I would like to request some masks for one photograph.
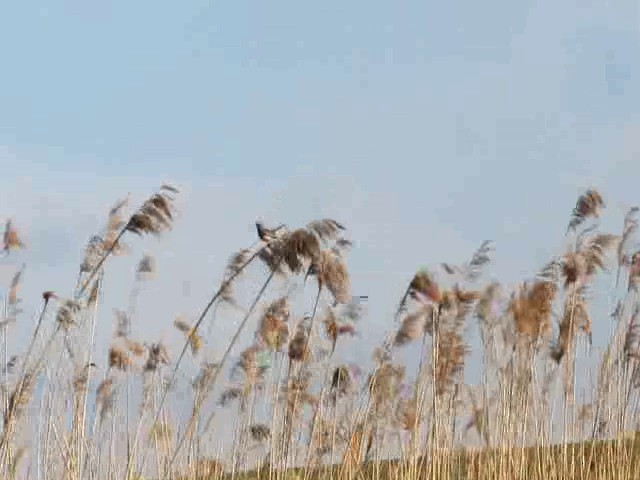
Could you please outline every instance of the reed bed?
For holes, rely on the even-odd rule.
[[[387,337],[372,349],[370,363],[345,364],[338,352],[364,340],[370,316],[366,296],[354,295],[347,261],[352,244],[347,227],[333,219],[312,219],[306,226],[269,226],[256,222],[256,235],[230,257],[222,279],[194,317],[161,318],[183,339],[179,349],[158,339],[136,339],[133,326],[147,320],[137,316],[140,293],[157,275],[156,259],[146,255],[137,260],[133,287],[124,307],[115,312],[111,338],[97,338],[96,325],[107,284],[104,274],[113,256],[136,256],[126,240],[133,236],[161,238],[179,225],[176,213],[177,188],[164,184],[136,209],[121,200],[108,213],[104,228],[87,242],[72,295],[68,299],[50,291],[43,292],[35,327],[26,346],[11,341],[22,315],[20,291],[24,267],[18,267],[2,304],[2,429],[0,435],[0,478],[87,480],[324,479],[336,478],[435,479],[640,479],[640,437],[636,437],[640,383],[640,251],[635,240],[638,208],[629,209],[619,232],[602,232],[598,221],[606,206],[602,195],[594,189],[581,193],[569,216],[558,254],[517,286],[504,285],[485,274],[495,247],[486,241],[458,263],[444,262],[408,273],[394,316],[387,320]],[[602,353],[590,349],[593,327],[592,304],[600,298],[615,299],[614,329]],[[10,220],[4,228],[2,262],[11,263],[14,251],[27,248],[19,230]],[[465,380],[465,367],[474,348],[482,357],[482,374],[473,385]],[[238,318],[234,335],[222,339],[216,327],[232,314]],[[596,278],[609,275],[612,288],[598,292]],[[584,394],[576,395],[576,384],[594,378]],[[580,348],[588,350],[593,367],[581,364]],[[477,345],[469,340],[473,329],[480,334]],[[97,372],[96,363],[109,366]]]

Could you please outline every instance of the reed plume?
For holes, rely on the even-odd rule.
[[[403,319],[400,327],[395,335],[394,344],[396,346],[403,346],[411,342],[422,338],[425,333],[429,330],[429,326],[433,319],[434,308],[433,305],[426,305],[413,312],[406,314]]]
[[[570,230],[574,230],[588,218],[598,218],[602,209],[605,205],[602,197],[598,191],[594,189],[589,189],[579,197],[572,212],[571,218],[568,229]]]
[[[285,297],[281,297],[270,304],[262,316],[259,324],[258,333],[259,336],[269,349],[279,352],[287,341],[289,334],[288,320],[289,318],[289,300]]]
[[[556,283],[548,280],[538,280],[532,283],[525,283],[514,293],[508,306],[508,311],[513,319],[516,333],[527,337],[534,342],[539,338],[547,337],[551,331],[551,319],[553,302],[557,294],[558,288]]]
[[[335,240],[344,227],[334,220],[328,219],[323,219],[308,223],[306,227],[287,232],[271,240],[259,255],[265,264],[273,271],[279,274],[284,274],[282,267],[286,266],[291,273],[301,273],[315,260],[320,256],[323,243]]]
[[[620,237],[615,235],[609,234],[595,233],[597,234],[581,236],[578,241],[575,251],[566,253],[562,261],[562,270],[565,281],[565,287],[576,284],[583,285],[587,283],[594,274],[601,270],[605,270],[605,258],[609,251],[616,249],[620,241]]]
[[[25,248],[25,245],[11,219],[7,219],[3,236],[3,249],[6,254],[10,253],[11,251]]]
[[[193,327],[188,324],[182,317],[179,317],[174,320],[174,326],[180,331],[185,334],[188,342],[194,355],[198,353],[202,347],[203,343],[203,339],[202,338]]]

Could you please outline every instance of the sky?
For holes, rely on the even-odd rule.
[[[231,2],[67,1],[51,2],[23,0],[2,6],[0,21],[0,220],[11,217],[24,234],[28,250],[0,260],[0,278],[5,284],[24,261],[24,315],[18,329],[31,327],[42,290],[70,295],[85,241],[103,225],[110,205],[127,194],[138,204],[163,181],[179,185],[181,214],[174,231],[161,240],[134,241],[133,257],[109,263],[102,327],[109,333],[111,309],[126,307],[136,262],[145,251],[158,255],[159,279],[141,293],[138,326],[142,336],[173,336],[171,321],[176,314],[197,315],[218,281],[230,253],[255,242],[254,220],[300,226],[316,218],[333,217],[346,225],[356,248],[348,255],[355,295],[369,295],[369,314],[361,341],[350,353],[355,359],[366,356],[389,328],[393,309],[415,269],[443,261],[461,264],[485,238],[496,242],[496,261],[491,273],[510,283],[530,276],[554,254],[562,252],[564,230],[577,197],[586,187],[599,187],[608,203],[606,225],[619,230],[626,209],[639,202],[636,179],[640,177],[640,8],[634,0],[436,2],[418,1]],[[594,324],[596,340],[609,330],[606,318]],[[220,324],[220,337],[233,332],[233,324]]]

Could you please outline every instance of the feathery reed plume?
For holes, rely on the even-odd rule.
[[[26,372],[24,376],[19,380],[9,397],[9,407],[4,416],[4,424],[6,429],[12,419],[20,416],[24,408],[29,404],[37,376],[32,372]]]
[[[347,310],[347,314],[339,319],[336,315],[336,312],[334,308],[330,306],[327,313],[323,319],[322,322],[325,328],[325,333],[331,342],[332,346],[331,352],[334,352],[336,347],[338,338],[343,335],[356,335],[355,327],[350,322],[356,321],[359,317],[351,316],[354,312]]]
[[[304,406],[317,406],[318,399],[308,391],[311,385],[312,376],[310,370],[304,369],[297,375],[289,379],[283,390],[283,396],[287,406],[287,417],[291,419],[289,423],[294,424],[293,420],[299,416]]]
[[[89,377],[89,369],[96,367],[96,363],[90,362],[81,369],[73,378],[73,389],[75,393],[81,393],[86,390]]]
[[[139,210],[131,216],[125,227],[126,230],[141,236],[144,234],[149,234],[158,235],[165,231],[169,230],[172,226],[174,211],[173,203],[174,199],[171,194],[177,191],[174,187],[162,186],[159,192],[151,196],[142,206]]]
[[[146,351],[145,346],[140,343],[136,341],[131,340],[127,338],[125,342],[126,344],[127,350],[131,353],[136,357],[142,357]]]
[[[225,270],[225,278],[237,278],[252,256],[252,250],[245,248],[231,256]],[[224,282],[221,288],[220,300],[235,306],[235,300],[233,292],[233,286],[231,282]]]
[[[8,298],[8,303],[11,307],[16,305],[21,301],[18,297],[18,290],[20,286],[23,273],[25,269],[25,265],[23,264],[22,268],[15,273],[12,279],[9,287]]]
[[[77,314],[81,311],[82,305],[78,302],[74,300],[67,299],[62,302],[59,308],[56,316],[56,320],[59,325],[65,330],[69,330],[72,326],[76,324],[76,318]]]
[[[232,377],[239,369],[244,375],[244,384],[247,393],[263,376],[268,367],[262,360],[262,355],[263,351],[259,345],[252,345],[241,352],[240,358],[232,370]]]
[[[21,300],[18,296],[18,291],[21,285],[23,273],[25,269],[24,263],[20,269],[14,275],[9,286],[9,290],[7,295],[6,314],[6,318],[0,321],[0,326],[5,326],[16,321],[17,317],[22,311],[19,307]]]
[[[142,280],[149,280],[155,278],[157,271],[157,263],[155,257],[148,255],[144,255],[138,264],[136,272],[137,277]]]
[[[325,218],[320,220],[313,221],[308,224],[306,228],[311,231],[315,233],[321,240],[325,241],[335,239],[341,232],[347,230],[344,226],[332,219]]]
[[[415,340],[422,338],[433,320],[434,307],[431,305],[425,305],[417,310],[406,315],[403,319],[400,327],[395,335],[394,346],[403,346]]]
[[[638,226],[638,222],[637,215],[640,208],[635,206],[628,210],[624,218],[623,231],[618,247],[617,255],[618,259],[618,264],[621,266],[626,264],[625,250],[627,247],[632,236],[637,232]]]
[[[3,236],[3,249],[5,253],[9,253],[10,251],[24,248],[25,246],[20,237],[17,230],[13,225],[11,219],[8,219],[5,225],[5,230]]]
[[[625,361],[628,362],[632,360],[640,360],[640,350],[639,346],[640,334],[640,325],[639,321],[640,310],[640,306],[636,305],[633,312],[631,320],[625,333],[623,349]]]
[[[289,302],[287,297],[282,297],[273,301],[265,311],[260,320],[258,331],[259,336],[269,349],[276,351],[280,351],[286,342],[289,334],[288,321],[290,312],[289,307]]]
[[[441,263],[440,265],[448,275],[453,275],[462,277],[461,279],[467,282],[475,282],[480,278],[483,268],[491,262],[491,254],[494,250],[492,241],[486,240],[481,243],[481,244],[474,252],[470,260],[461,266],[457,266],[449,263]]]
[[[351,373],[349,369],[346,365],[340,365],[334,369],[332,376],[330,391],[332,398],[332,402],[335,403],[337,399],[346,395],[347,395],[353,386],[353,381]]]
[[[605,205],[602,197],[598,191],[594,189],[589,189],[578,198],[576,205],[573,210],[571,219],[567,230],[574,230],[588,218],[598,218],[601,210]]]
[[[499,314],[499,299],[501,292],[501,285],[497,282],[491,282],[484,290],[476,306],[476,314],[480,321],[488,324],[492,318],[496,318]]]
[[[365,313],[367,308],[366,303],[368,300],[368,296],[358,295],[360,296],[353,296],[351,300],[348,304],[342,306],[343,317],[351,321],[355,322],[361,319]]]
[[[219,367],[219,364],[214,362],[205,362],[201,368],[199,373],[193,383],[193,387],[197,395],[204,394],[209,388],[211,379]]]
[[[292,273],[300,273],[312,262],[320,255],[322,244],[331,240],[335,240],[340,231],[344,230],[343,226],[331,219],[324,219],[310,222],[306,227],[287,232],[269,241],[266,247],[260,251],[259,257],[271,270],[279,274],[283,274],[282,266],[287,266]]]
[[[434,281],[430,273],[425,268],[415,274],[409,286],[409,296],[419,301],[423,301],[425,298],[435,303],[439,303],[441,300],[441,293],[439,285]]]
[[[464,341],[460,332],[452,329],[446,329],[438,334],[438,355],[435,364],[435,379],[434,377],[436,395],[443,395],[454,383],[455,377],[463,371],[465,362],[465,356],[469,353],[469,349]]]
[[[565,302],[563,317],[560,323],[558,339],[551,352],[551,357],[559,364],[565,353],[569,347],[577,330],[580,329],[591,339],[591,326],[592,322],[589,315],[585,296],[587,287],[583,286],[576,291],[574,296],[568,297]]]
[[[345,304],[351,302],[350,283],[349,274],[346,265],[342,256],[335,253],[331,250],[322,250],[319,254],[313,261],[308,269],[307,276],[314,274],[317,276],[319,288],[325,287],[330,291],[334,298],[336,304],[338,303]]]
[[[628,261],[629,263],[629,275],[627,291],[631,291],[633,290],[637,291],[640,284],[640,251],[635,251],[630,257]]]
[[[309,323],[303,320],[298,325],[294,336],[289,343],[288,356],[291,361],[299,361],[303,362],[308,360],[310,355],[308,337],[309,339]]]
[[[299,273],[303,271],[305,262],[311,262],[319,255],[321,248],[320,242],[317,236],[312,232],[306,229],[302,228],[285,234],[281,237],[271,242],[260,252],[259,256],[268,267],[273,271],[279,274],[284,274],[283,266],[287,266],[292,273]]]
[[[401,384],[405,374],[405,366],[395,365],[385,360],[378,369],[370,375],[367,383],[374,407],[382,406],[388,403],[395,398],[400,391]]]
[[[540,337],[545,337],[551,332],[551,321],[552,307],[558,288],[556,283],[546,280],[536,280],[533,284],[527,283],[523,285],[513,294],[507,310],[513,318],[516,333],[527,337],[534,342]]]
[[[265,316],[271,316],[279,318],[284,321],[288,321],[290,314],[290,304],[288,298],[285,296],[278,298],[270,303],[268,307],[265,312]]]
[[[123,349],[116,346],[110,346],[109,353],[108,364],[110,368],[114,368],[118,369],[122,371],[127,371],[132,364],[132,360],[129,356],[126,350]]]
[[[177,317],[174,322],[174,326],[180,331],[185,334],[187,338],[193,354],[197,354],[200,350],[203,344],[203,340],[201,336],[196,332],[194,328],[190,326],[187,322],[182,319],[182,317]]]
[[[158,343],[154,343],[148,346],[148,354],[147,359],[144,366],[144,370],[147,372],[157,371],[162,365],[168,365],[170,362],[169,354],[167,349],[165,345],[159,342]]]
[[[414,431],[419,424],[416,401],[413,398],[403,397],[398,400],[395,412],[395,419],[402,429],[406,431]]]
[[[271,433],[270,429],[267,425],[263,424],[254,424],[249,427],[249,431],[252,439],[257,442],[266,442],[271,437]]]
[[[486,239],[474,253],[470,261],[465,266],[463,270],[465,279],[472,282],[477,280],[480,276],[483,268],[492,260],[490,255],[493,250],[492,242],[487,240]]]
[[[129,250],[128,246],[121,242],[119,236],[126,223],[123,219],[123,212],[128,203],[128,196],[127,199],[119,201],[111,209],[109,213],[107,224],[102,235],[95,235],[91,237],[85,248],[85,253],[80,268],[80,273],[90,273],[101,264],[103,256],[109,252],[115,256],[126,254]]]
[[[350,249],[353,245],[352,241],[348,239],[344,238],[338,238],[335,242],[331,249],[335,254],[340,255],[344,255],[345,251]]]
[[[80,266],[80,273],[90,273],[98,264],[104,251],[103,245],[105,241],[100,236],[94,235],[86,245],[83,260]]]
[[[344,335],[348,335],[352,336],[356,335],[356,329],[354,324],[362,318],[365,308],[363,302],[367,300],[367,296],[353,296],[349,303],[338,305],[329,306],[326,314],[322,321],[324,325],[326,334],[332,344],[331,353],[335,352],[338,338]]]
[[[148,234],[152,234],[156,236],[171,229],[173,225],[174,216],[173,195],[177,190],[173,186],[162,185],[159,191],[146,200],[143,204],[128,220],[113,237],[106,249],[102,239],[94,237],[91,243],[91,258],[87,265],[83,262],[84,269],[88,274],[82,285],[77,292],[78,297],[83,294],[108,257],[116,252],[125,233],[130,232],[142,236]]]
[[[105,251],[112,249],[112,255],[116,256],[124,254],[128,252],[128,246],[118,241],[118,237],[119,233],[126,223],[124,216],[124,210],[128,207],[130,198],[128,197],[117,202],[112,208],[109,213],[107,224],[101,245],[101,249]]]
[[[474,304],[481,298],[481,293],[477,291],[463,290],[459,285],[455,285],[451,291],[446,291],[443,295],[443,299],[439,307],[441,313],[446,310],[455,311],[455,319],[458,323],[462,322],[473,309]]]
[[[579,239],[576,250],[565,254],[562,260],[562,269],[566,287],[576,284],[582,285],[587,283],[592,276],[600,270],[605,270],[605,256],[608,251],[617,247],[620,237],[612,234],[593,234]]]
[[[110,376],[104,379],[98,386],[96,390],[96,401],[99,411],[99,416],[101,423],[106,417],[106,415],[112,411],[114,402],[114,396],[115,392],[113,387],[114,385],[114,378]]]
[[[243,387],[239,387],[235,386],[236,387],[230,387],[224,390],[221,395],[217,403],[221,406],[227,406],[230,402],[239,398],[244,394],[245,390]]]
[[[274,351],[280,351],[286,342],[289,334],[288,325],[279,318],[270,316],[263,316],[263,317],[260,323],[259,333],[260,337],[267,346],[270,349]]]

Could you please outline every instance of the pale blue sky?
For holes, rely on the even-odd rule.
[[[111,203],[129,191],[138,202],[161,181],[174,181],[186,189],[181,223],[162,245],[148,239],[131,260],[117,260],[110,268],[114,278],[128,274],[144,249],[158,252],[161,277],[142,307],[145,332],[169,331],[174,312],[196,313],[218,279],[229,253],[254,241],[253,221],[258,217],[297,226],[324,214],[348,224],[357,246],[350,259],[355,293],[370,294],[372,316],[363,355],[378,341],[405,283],[417,267],[442,261],[463,262],[484,238],[497,241],[496,273],[509,282],[529,276],[560,248],[570,210],[583,187],[598,186],[610,202],[608,225],[619,229],[626,206],[640,202],[637,184],[640,173],[640,19],[636,0],[592,1],[378,2],[374,1],[274,2],[28,1],[6,3],[0,11],[0,220],[11,215],[24,230],[30,250],[2,262],[5,271],[25,260],[25,302],[46,289],[70,292],[84,242],[102,223]],[[129,285],[119,281],[107,287],[105,331],[112,306],[125,307]],[[185,299],[179,287],[186,278],[192,279],[191,297]]]

